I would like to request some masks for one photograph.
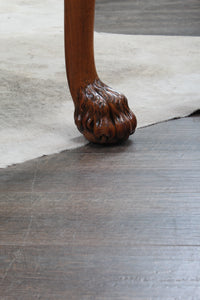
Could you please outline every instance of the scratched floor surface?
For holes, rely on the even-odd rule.
[[[200,36],[200,0],[150,0],[146,1],[142,0],[96,0],[96,31],[126,34],[165,35]]]
[[[85,299],[131,299],[199,299],[200,291],[200,241],[200,138],[199,134],[200,124],[200,114],[189,118],[171,121],[139,130],[127,143],[114,147],[101,147],[92,145],[31,161],[1,170],[0,197],[0,280],[1,299],[15,299],[19,300],[34,299]]]

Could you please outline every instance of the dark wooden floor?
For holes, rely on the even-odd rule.
[[[60,299],[107,299],[199,299],[200,293],[200,137],[200,114],[186,119],[175,120],[138,130],[136,134],[127,143],[114,147],[101,147],[92,145],[35,160],[1,170],[0,192],[0,280],[1,300],[6,299]]]
[[[196,300],[200,299],[200,128],[200,113],[193,117],[166,122],[138,130],[127,143],[114,147],[101,147],[92,145],[31,161],[15,166],[0,170],[0,300],[112,300],[163,299]],[[122,12],[116,25],[111,2],[97,0],[97,15],[100,8],[105,10],[98,28],[106,27],[110,31],[132,33],[132,12],[128,4],[149,7],[153,1],[144,2],[123,0],[119,9],[119,1],[113,1],[117,10]],[[177,16],[179,32],[194,35],[199,32],[197,16],[199,1],[174,1],[165,6],[166,16],[170,14],[168,8],[175,8],[171,18]],[[163,24],[163,9],[161,5],[154,20],[152,13],[149,22],[145,21],[139,32],[139,25],[136,33],[146,33],[152,34],[157,26],[156,34],[164,30],[158,26]],[[192,20],[182,23],[180,6],[185,8],[185,14]],[[192,26],[180,28],[183,23]],[[111,19],[104,18],[107,12]],[[172,28],[169,17],[168,26]],[[123,19],[128,15],[128,10],[131,17]],[[142,24],[141,15],[138,24]]]
[[[200,36],[200,0],[148,0],[144,1],[140,0],[96,0],[96,30],[99,31],[116,33],[131,34],[172,35],[179,35]]]

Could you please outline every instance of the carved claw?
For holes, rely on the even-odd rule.
[[[134,133],[137,123],[136,118],[132,111],[129,108],[127,100],[125,96],[115,91],[103,83],[97,78],[92,84],[90,84],[85,88],[81,88],[78,94],[77,102],[75,102],[75,112],[74,114],[75,122],[79,130],[90,142],[102,144],[110,144],[119,142],[127,140],[129,136]]]

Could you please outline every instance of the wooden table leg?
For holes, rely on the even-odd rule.
[[[75,122],[80,132],[91,142],[105,144],[116,143],[128,139],[129,135],[134,133],[137,121],[135,116],[128,106],[127,100],[125,96],[115,91],[103,83],[99,78],[96,71],[94,57],[93,37],[94,31],[94,20],[95,0],[65,0],[65,52],[67,76],[70,90],[75,106],[75,112],[74,114]]]

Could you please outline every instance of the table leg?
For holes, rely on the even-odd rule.
[[[94,20],[95,0],[65,0],[65,52],[67,76],[70,90],[75,106],[75,112],[74,114],[75,122],[80,132],[90,141],[96,143],[105,144],[116,143],[128,139],[129,135],[134,133],[137,121],[135,116],[129,108],[127,100],[125,96],[115,91],[102,82],[97,75],[94,58],[94,48],[93,44],[94,26]]]

